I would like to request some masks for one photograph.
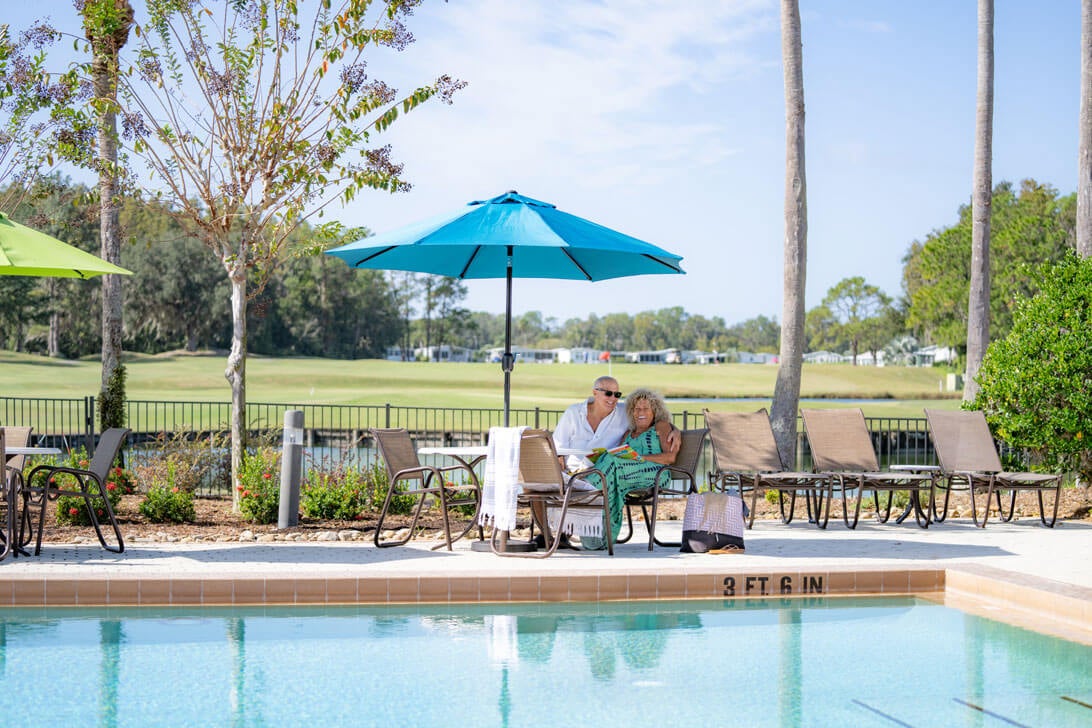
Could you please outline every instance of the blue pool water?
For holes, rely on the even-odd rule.
[[[560,724],[615,726],[1092,726],[1092,649],[910,598],[860,599],[813,599],[784,600],[339,608],[3,610],[0,626],[0,709],[10,722],[34,726],[255,726],[306,725],[443,726],[530,726]]]

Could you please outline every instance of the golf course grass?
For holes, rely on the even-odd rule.
[[[458,408],[501,408],[503,400],[503,376],[498,364],[398,362],[304,358],[271,358],[251,356],[247,363],[247,401],[299,404],[355,404]],[[617,378],[624,392],[643,385],[657,390],[673,401],[672,410],[697,412],[703,409],[749,411],[770,404],[778,367],[752,364],[691,365],[595,364],[518,364],[511,376],[511,407],[559,410],[588,393],[594,378],[608,373]],[[922,407],[959,408],[958,394],[941,391],[946,370],[927,367],[857,367],[841,364],[804,365],[801,393],[802,406],[861,406],[869,417],[922,417]],[[127,355],[127,395],[130,400],[230,402],[230,388],[224,377],[225,354]],[[54,398],[96,396],[100,388],[101,368],[97,360],[68,361],[0,351],[4,396]]]

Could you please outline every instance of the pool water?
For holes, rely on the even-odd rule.
[[[276,726],[287,725],[466,726],[528,726],[560,724],[622,726],[940,726],[961,725],[1092,726],[1092,647],[1052,638],[913,598],[796,599],[463,606],[211,609],[4,609],[0,628],[0,708],[11,721],[34,726]]]

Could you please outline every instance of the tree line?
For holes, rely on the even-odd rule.
[[[311,247],[279,263],[261,289],[252,289],[248,311],[249,349],[264,355],[317,356],[346,359],[383,357],[388,347],[399,345],[405,350],[447,344],[479,350],[503,344],[504,315],[469,311],[462,305],[467,292],[464,282],[438,276],[353,269]],[[905,360],[915,347],[929,342],[963,351],[966,342],[968,269],[970,262],[970,207],[959,207],[958,222],[911,243],[904,258],[903,295],[892,296],[857,276],[836,283],[806,315],[805,336],[807,351],[827,350],[854,355],[884,351],[890,360]],[[154,354],[174,350],[221,350],[231,346],[230,290],[219,262],[156,203],[126,196],[118,207],[124,238],[120,263],[135,273],[125,289],[123,342],[126,351]],[[674,307],[634,314],[614,313],[560,321],[535,310],[513,318],[513,342],[537,348],[582,347],[617,351],[674,348],[724,352],[777,352],[781,330],[776,319],[762,315],[734,324]],[[1026,179],[1018,186],[1001,182],[993,192],[993,288],[991,311],[993,337],[1003,339],[1012,327],[1014,301],[1037,292],[1033,272],[1058,261],[1074,245],[1075,195],[1062,196],[1050,186]],[[71,358],[95,355],[101,347],[101,291],[97,281],[5,277],[0,280],[0,348]],[[11,216],[92,253],[98,250],[97,190],[52,176],[16,204]],[[305,224],[294,236],[302,244],[316,234]]]

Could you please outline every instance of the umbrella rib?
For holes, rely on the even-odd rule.
[[[470,267],[473,263],[481,248],[480,244],[474,248],[474,250],[467,262],[463,268],[458,276],[460,280],[464,279]]]
[[[567,249],[562,249],[562,251],[570,260],[573,264],[584,276],[586,280],[591,281],[595,280],[593,278],[586,270],[571,254]]]
[[[355,263],[354,262],[354,266],[358,266],[371,260],[392,250],[398,246],[388,246],[368,256],[363,258]]]
[[[662,260],[652,255],[645,253],[643,256],[653,261],[665,266],[673,271],[681,273],[681,269],[677,266]]]

